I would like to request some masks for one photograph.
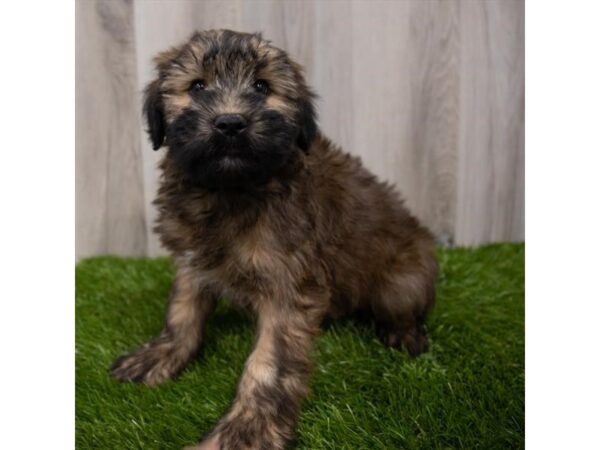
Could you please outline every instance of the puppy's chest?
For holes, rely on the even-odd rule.
[[[282,247],[273,230],[266,224],[258,224],[247,229],[241,230],[226,229],[225,225],[217,232],[209,227],[204,228],[200,234],[205,235],[205,239],[200,239],[198,245],[186,252],[187,257],[203,280],[215,285],[227,293],[229,297],[241,298],[251,294],[258,294],[269,291],[286,268],[283,262],[283,254]]]

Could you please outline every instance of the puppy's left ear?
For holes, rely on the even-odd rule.
[[[313,103],[312,95],[308,95],[307,98],[300,101],[299,108],[299,117],[300,131],[297,140],[297,144],[303,151],[308,152],[317,132],[316,115],[315,109]]]
[[[162,97],[160,91],[160,81],[157,79],[148,85],[145,90],[145,97],[143,110],[152,144],[154,150],[158,150],[163,145],[165,137],[166,125]]]

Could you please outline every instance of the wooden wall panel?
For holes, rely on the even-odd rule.
[[[138,77],[136,84],[137,97],[135,106],[140,122],[144,124],[137,129],[141,139],[141,152],[143,160],[144,206],[145,221],[147,225],[148,234],[146,254],[154,256],[166,253],[161,247],[156,234],[152,232],[156,216],[156,210],[152,204],[157,190],[158,182],[158,172],[157,167],[164,151],[153,151],[146,132],[146,126],[142,119],[142,111],[143,91],[145,87],[155,76],[152,60],[157,53],[186,40],[196,25],[198,13],[198,2],[192,1],[137,1],[135,5],[134,17],[136,44],[136,61]]]
[[[459,0],[437,0],[436,1],[412,2],[410,6],[409,57],[407,61],[410,84],[410,117],[408,123],[409,143],[400,153],[403,157],[399,169],[400,176],[408,181],[406,193],[409,206],[433,230],[441,243],[450,244],[454,239],[456,192],[456,174],[459,116],[459,59],[460,55]]]
[[[521,0],[503,0],[499,1],[465,1],[461,3],[461,95],[457,177],[458,183],[455,234],[457,243],[472,245],[488,242],[524,239],[524,6]]]
[[[399,2],[378,1],[374,2],[355,2],[352,7],[353,26],[352,51],[352,91],[348,92],[352,99],[353,129],[352,141],[346,149],[360,156],[366,166],[381,178],[396,183],[405,196],[409,194],[410,188],[407,178],[403,176],[401,162],[405,150],[409,148],[410,84],[408,58],[409,14],[410,2]]]
[[[315,21],[312,26],[308,25],[304,33],[313,34],[313,59],[312,66],[307,72],[308,83],[313,87],[319,97],[316,103],[319,116],[319,124],[322,132],[339,145],[345,148],[349,147],[353,141],[354,110],[352,93],[353,87],[353,64],[352,43],[354,23],[354,16],[352,10],[352,5],[340,1],[322,2],[317,1],[314,6],[315,10]]]
[[[164,150],[153,153],[141,125],[141,92],[153,75],[151,59],[157,52],[184,41],[195,29],[228,28],[251,32],[259,31],[305,66],[307,78],[320,97],[317,103],[322,131],[349,152],[359,155],[368,168],[399,187],[411,209],[446,243],[469,244],[524,238],[524,109],[524,13],[522,0],[348,0],[253,0],[167,0],[105,1],[99,10],[96,2],[78,1],[78,75],[77,202],[78,256],[105,252],[162,254],[157,238],[150,231],[156,214],[151,204],[156,191],[158,173],[155,167]],[[100,10],[119,19],[104,29],[97,17]],[[127,86],[124,97],[114,98],[118,82]],[[127,209],[136,219],[124,226],[122,211]],[[100,92],[89,88],[93,77],[104,87]],[[112,167],[95,173],[90,167]],[[135,174],[134,161],[140,167]]]
[[[133,1],[114,1],[116,2],[80,1],[76,3],[76,248],[78,257],[100,254],[146,255],[146,221],[144,215],[143,189],[138,110],[135,46],[133,27]]]

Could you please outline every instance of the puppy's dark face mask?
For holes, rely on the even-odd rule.
[[[219,30],[197,33],[184,45],[161,54],[155,59],[160,76],[147,87],[144,109],[154,150],[166,145],[174,162],[189,182],[213,189],[250,186],[264,183],[296,159],[299,151],[308,151],[316,132],[313,95],[306,85],[299,66],[282,51],[273,47],[258,35]]]

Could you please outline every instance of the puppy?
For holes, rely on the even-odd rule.
[[[411,216],[392,187],[375,179],[356,158],[344,153],[318,131],[313,103],[314,96],[303,78],[301,67],[259,35],[220,30],[195,33],[187,43],[156,56],[157,78],[146,88],[144,109],[153,148],[168,147],[161,164],[162,178],[156,203],[159,213],[156,231],[176,262],[177,270],[162,334],[136,351],[117,359],[111,370],[117,380],[157,384],[176,376],[199,351],[207,319],[221,296],[256,314],[258,327],[255,348],[246,363],[234,401],[226,414],[195,449],[283,449],[291,440],[311,369],[311,349],[323,319],[358,311],[372,315],[384,343],[417,356],[429,347],[423,321],[434,303],[437,266],[432,235]]]

